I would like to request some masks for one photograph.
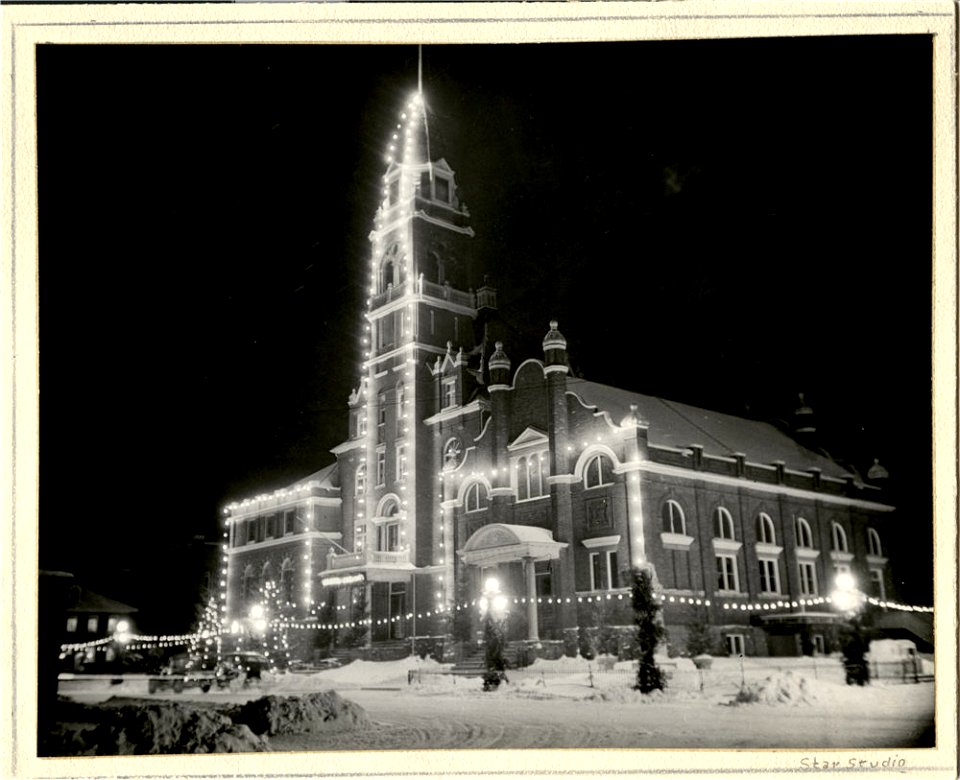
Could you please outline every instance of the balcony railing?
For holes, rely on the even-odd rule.
[[[437,284],[424,279],[422,275],[416,281],[416,293],[421,296],[426,296],[445,301],[470,308],[478,308],[478,295],[472,292],[465,292],[454,288],[448,284]],[[392,301],[400,298],[408,291],[405,283],[395,286],[391,284],[383,291],[370,297],[370,309],[377,309]],[[496,307],[496,292],[489,288],[484,289],[483,300],[479,301],[479,305]]]
[[[409,563],[410,559],[409,550],[391,551],[370,550],[358,552],[339,554],[329,554],[328,559],[328,569],[345,569],[367,565],[384,566],[392,566]]]

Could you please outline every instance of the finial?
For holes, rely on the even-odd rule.
[[[557,330],[558,326],[558,321],[554,319],[550,321],[549,325],[550,325],[551,330]]]
[[[499,351],[503,349],[503,343],[502,341],[498,341],[496,342],[495,343],[495,348],[498,352]]]

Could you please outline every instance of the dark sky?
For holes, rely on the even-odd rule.
[[[929,570],[930,480],[931,42],[922,36],[823,39],[424,47],[424,85],[437,136],[458,176],[477,231],[475,263],[498,285],[501,313],[518,334],[505,348],[515,362],[540,355],[539,342],[552,316],[567,336],[574,370],[586,378],[726,411],[772,418],[788,417],[801,390],[818,413],[823,445],[863,469],[880,456],[909,505],[898,521],[921,541],[915,553]],[[40,46],[38,52],[41,430],[41,563],[116,584],[116,598],[150,600],[129,581],[169,582],[194,535],[216,538],[222,504],[297,479],[332,460],[328,450],[346,436],[346,397],[358,378],[367,249],[388,132],[416,82],[415,46]],[[930,586],[919,576],[912,585],[922,599]]]

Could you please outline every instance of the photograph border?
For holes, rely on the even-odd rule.
[[[9,632],[1,647],[0,695],[9,718],[0,719],[0,753],[10,758],[0,775],[22,777],[299,777],[508,777],[775,774],[814,771],[821,776],[867,771],[872,775],[915,774],[936,777],[957,776],[957,300],[957,5],[946,0],[926,2],[794,3],[481,3],[138,5],[25,5],[3,7],[3,83],[9,87],[4,103],[2,133],[8,179],[3,194],[2,294],[3,298],[3,442],[3,538],[11,553],[0,575]],[[36,758],[38,475],[37,449],[39,421],[36,45],[47,43],[140,43],[144,44],[255,43],[325,44],[516,43],[862,35],[919,33],[933,38],[933,259],[931,365],[933,382],[936,713],[936,748],[885,750],[780,749],[776,750],[632,749],[397,751],[66,758]],[[848,758],[882,761],[894,755],[907,763],[889,770],[849,769]],[[805,756],[842,763],[839,770],[806,770],[800,760]],[[484,769],[464,769],[483,755]]]

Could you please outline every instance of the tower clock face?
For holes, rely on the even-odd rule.
[[[455,468],[462,462],[464,454],[463,443],[459,437],[453,437],[446,443],[443,453],[443,462],[444,468],[449,469]]]

